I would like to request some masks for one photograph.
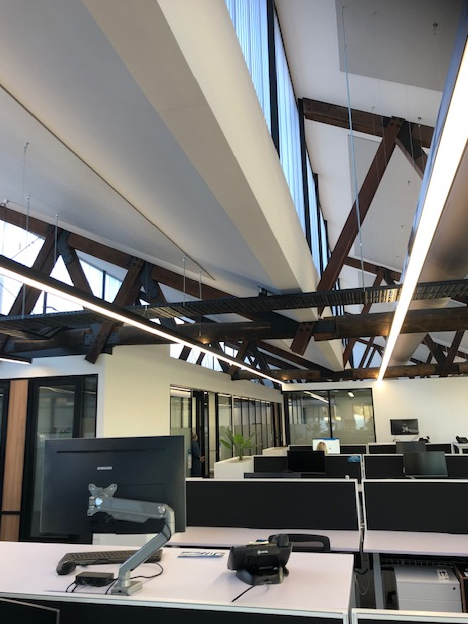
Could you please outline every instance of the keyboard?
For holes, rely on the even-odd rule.
[[[58,563],[56,570],[59,575],[63,575],[68,574],[74,571],[77,565],[82,566],[112,564],[122,564],[131,556],[139,550],[135,549],[133,550],[118,550],[104,551],[74,552],[65,554]],[[162,549],[159,549],[146,560],[147,564],[161,561]]]

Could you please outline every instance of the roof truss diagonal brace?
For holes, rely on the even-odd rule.
[[[56,260],[56,231],[50,226],[47,235],[32,266],[35,269],[49,275],[54,267]],[[23,284],[20,289],[17,296],[10,309],[9,316],[30,315],[41,294],[39,290],[30,287]],[[4,351],[9,338],[5,334],[0,334],[0,352]]]
[[[132,258],[128,271],[114,300],[115,305],[124,306],[133,304],[137,295],[140,290],[140,282],[139,277],[144,265],[144,261],[136,258]],[[113,328],[117,324],[113,321],[107,321],[102,324],[99,332],[85,357],[86,360],[94,364],[105,347],[107,340],[111,333]]]
[[[343,366],[345,366],[349,360],[352,354],[353,348],[356,343],[357,338],[350,338],[347,343],[343,353]],[[383,270],[380,270],[377,275],[374,281],[373,286],[379,286],[383,279]],[[360,315],[365,315],[369,314],[372,304],[368,303],[364,305]]]
[[[414,137],[413,132],[413,126],[415,125],[405,121],[397,138],[396,139],[396,143],[419,176],[422,180],[427,162],[427,155],[422,146],[419,140]]]
[[[396,140],[404,121],[399,118],[391,118],[383,133],[383,136],[358,195],[357,201],[354,202],[331,256],[316,290],[330,290],[336,282],[350,250],[359,232],[359,225],[357,211],[357,205],[359,205],[359,222],[363,222],[369,210],[370,206],[385,172],[387,166],[396,146]],[[304,341],[299,328],[290,349],[303,355],[310,341]]]

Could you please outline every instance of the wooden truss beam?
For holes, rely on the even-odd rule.
[[[404,121],[399,118],[391,118],[383,133],[382,139],[359,192],[358,196],[351,209],[327,265],[317,286],[317,290],[330,290],[336,282],[350,250],[358,234],[360,225],[364,220],[368,212],[374,197],[396,145],[396,139]],[[307,348],[310,338],[300,325],[291,347],[293,351],[303,354]],[[359,209],[359,221],[356,213]]]
[[[118,292],[113,302],[119,306],[131,305],[135,303],[135,299],[140,289],[140,284],[139,277],[144,265],[144,261],[140,259],[134,258],[130,266]],[[85,357],[86,360],[94,364],[98,357],[103,350],[111,332],[114,327],[120,324],[113,321],[105,321],[102,325],[94,341]]]
[[[347,366],[346,365],[350,358],[353,350],[353,348],[356,342],[357,338],[349,338],[344,350],[343,355],[343,366]],[[375,286],[379,286],[383,279],[383,272],[381,269],[377,274],[373,284]],[[361,312],[361,315],[365,315],[369,314],[372,304],[368,303],[369,304],[365,304]]]
[[[347,107],[341,106],[303,97],[302,101],[304,117],[309,120],[327,124],[342,128],[349,129],[349,112]],[[373,113],[352,109],[351,115],[353,130],[375,136],[382,137],[390,118],[385,116],[377,115]],[[430,148],[434,127],[417,124],[411,124],[411,134],[412,140],[417,141],[425,148]]]

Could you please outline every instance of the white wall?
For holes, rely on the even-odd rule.
[[[83,356],[35,359],[31,365],[0,363],[0,379],[28,378],[48,376],[98,374],[97,436],[113,436],[160,435],[169,433],[170,389],[171,385],[281,402],[281,392],[247,381],[231,381],[230,376],[171,358],[167,346],[124,346],[115,348],[112,355],[102,354],[94,365],[86,361]],[[429,435],[433,442],[453,441],[456,435],[468,435],[468,378],[462,377],[449,378],[388,380],[381,382],[349,382],[318,384],[286,384],[282,387],[296,392],[302,389],[312,390],[372,388],[377,442],[391,441],[389,422],[391,418],[418,418],[421,435]]]
[[[232,381],[228,375],[169,357],[169,346],[124,346],[115,348],[112,355],[102,354],[94,365],[86,361],[83,356],[69,356],[61,358],[47,358],[34,360],[32,365],[0,363],[0,379],[10,379],[73,375],[98,374],[97,428],[97,437],[152,435],[168,435],[170,428],[170,385],[230,394],[271,401],[283,402],[280,391],[247,381]]]
[[[142,346],[134,347],[126,346],[116,348],[112,356],[107,356],[105,371],[104,403],[102,412],[103,428],[97,434],[106,436],[143,435],[148,434],[157,435],[168,434],[170,425],[170,389],[171,385],[203,390],[240,395],[254,398],[282,402],[280,391],[247,381],[232,381],[228,375],[169,357],[169,347],[153,346]]]
[[[432,442],[454,441],[456,435],[468,436],[468,378],[464,377],[449,378],[384,380],[380,382],[349,382],[318,384],[296,384],[289,389],[294,391],[307,390],[315,391],[319,390],[372,388],[376,433],[377,442],[387,442],[392,440],[389,422],[391,418],[418,418],[421,436],[429,435]]]

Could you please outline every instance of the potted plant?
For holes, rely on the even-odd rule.
[[[234,449],[235,456],[230,458],[215,462],[214,467],[214,479],[243,479],[245,472],[253,472],[254,464],[254,456],[245,456],[245,451],[254,448],[253,440],[255,433],[248,438],[244,438],[243,434],[234,434],[230,429],[226,429],[223,438],[220,438],[220,442],[231,451]]]
[[[255,431],[250,437],[246,438],[240,433],[234,433],[228,428],[226,428],[225,433],[226,439],[220,439],[220,441],[226,448],[230,449],[234,448],[237,458],[241,461],[244,459],[245,451],[254,448],[253,439],[255,435]]]

